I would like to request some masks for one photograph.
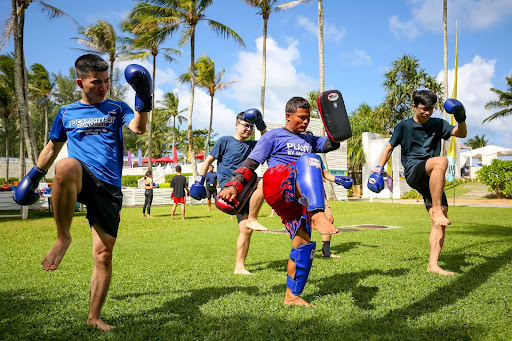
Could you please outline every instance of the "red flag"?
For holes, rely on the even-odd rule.
[[[173,145],[173,156],[172,161],[175,165],[176,164],[178,163],[177,152],[175,145]]]

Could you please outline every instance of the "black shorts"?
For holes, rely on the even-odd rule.
[[[217,189],[216,185],[208,184],[206,185],[207,193],[207,198],[210,199],[211,199],[213,196],[214,200],[217,195]]]
[[[422,196],[424,200],[425,206],[428,211],[432,205],[432,199],[429,186],[429,182],[430,178],[426,170],[426,160],[418,164],[414,169],[410,177],[406,180],[409,186],[417,190]],[[443,190],[442,199],[442,206],[448,206],[447,198]]]
[[[90,170],[86,165],[79,161],[82,166],[82,189],[77,197],[77,201],[87,206],[87,218],[91,227],[95,224],[102,228],[105,232],[117,239],[117,236],[120,220],[120,212],[122,207],[123,195],[120,187],[109,184],[98,179]]]
[[[244,218],[244,216],[249,214],[249,207],[250,197],[249,197],[245,204],[240,211],[236,215],[238,223],[240,223]]]

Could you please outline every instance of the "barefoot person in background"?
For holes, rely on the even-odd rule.
[[[204,187],[204,177],[207,170],[214,161],[217,160],[217,172],[219,184],[222,188],[230,178],[232,174],[245,160],[256,145],[257,141],[247,139],[253,134],[255,126],[260,131],[263,136],[267,130],[260,112],[256,109],[249,109],[244,112],[239,113],[236,117],[236,130],[234,136],[223,136],[218,140],[210,153],[205,160],[199,172],[195,184],[191,186],[191,196],[198,200],[206,197],[206,190]],[[251,236],[254,230],[268,230],[257,221],[257,216],[262,204],[264,200],[260,182],[259,187],[253,193],[251,197],[236,216],[238,221],[239,233],[236,249],[236,258],[234,274],[252,275],[245,267],[245,262],[249,249]],[[249,216],[254,217],[249,225]]]

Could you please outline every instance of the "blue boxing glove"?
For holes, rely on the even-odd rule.
[[[45,176],[47,172],[41,169],[36,166],[34,166],[25,177],[21,180],[19,184],[16,188],[13,194],[13,200],[20,205],[26,206],[35,204],[39,200],[40,196],[39,194],[35,192],[41,179]]]
[[[191,186],[190,191],[190,196],[195,199],[197,200],[201,200],[207,197],[207,194],[205,186],[204,188],[205,177],[201,175],[197,175],[196,178],[195,183]]]
[[[135,110],[142,112],[148,112],[152,110],[152,86],[153,86],[151,77],[148,71],[143,67],[139,65],[135,64],[131,64],[126,67],[125,72],[125,78],[129,85],[134,89],[136,94],[135,99]]]
[[[243,120],[255,125],[258,130],[262,131],[266,129],[266,125],[263,119],[261,112],[257,109],[252,108],[254,109],[249,109],[244,112]]]
[[[373,171],[368,180],[367,186],[372,192],[379,193],[384,189],[384,180],[382,176],[384,169],[385,168],[381,166],[377,166]]]
[[[466,118],[466,112],[464,107],[461,102],[455,99],[450,98],[445,101],[444,106],[445,109],[449,114],[453,114],[455,120],[459,123],[465,122]]]
[[[342,186],[346,189],[350,189],[352,187],[353,183],[353,179],[347,176],[335,176],[334,182],[339,185],[344,185]]]

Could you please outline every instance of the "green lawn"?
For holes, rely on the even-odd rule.
[[[88,308],[90,278],[92,267],[90,231],[84,213],[78,213],[72,226],[73,242],[57,272],[46,272],[41,269],[40,260],[52,245],[56,235],[53,218],[46,211],[30,212],[28,221],[2,218],[0,230],[0,340],[243,340],[510,340],[512,336],[512,209],[505,208],[451,207],[450,214],[453,224],[448,229],[440,266],[458,273],[453,277],[436,276],[426,272],[430,219],[421,205],[356,202],[336,202],[331,204],[337,225],[374,224],[401,226],[397,229],[363,230],[336,234],[332,240],[332,250],[341,255],[341,259],[321,259],[318,251],[303,297],[317,308],[287,307],[281,305],[285,289],[285,270],[290,248],[289,238],[286,234],[254,233],[246,267],[257,276],[233,276],[237,231],[236,222],[218,211],[208,212],[205,206],[187,206],[188,219],[170,221],[170,207],[153,207],[154,219],[141,219],[141,208],[124,208],[118,241],[114,251],[114,273],[110,291],[101,316],[107,322],[118,327],[107,334],[88,328],[85,324]],[[268,218],[271,209],[265,204],[260,215],[262,223],[275,230],[283,228],[278,217]],[[314,232],[313,240],[320,245],[320,235]]]

